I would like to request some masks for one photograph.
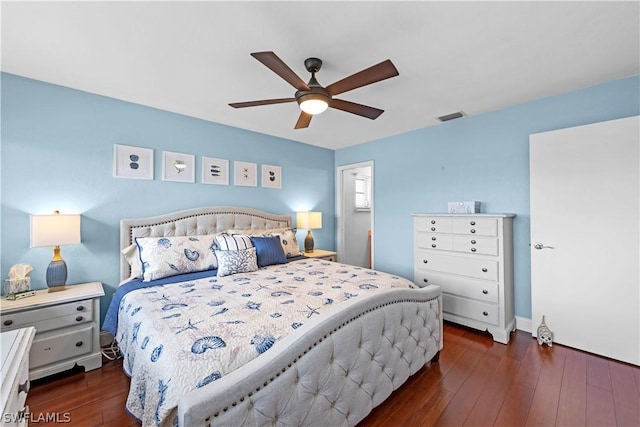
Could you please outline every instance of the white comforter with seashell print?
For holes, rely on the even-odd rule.
[[[414,283],[398,276],[317,259],[304,259],[286,264],[270,266],[251,273],[244,273],[222,277],[213,277],[135,290],[125,295],[120,302],[116,339],[124,358],[124,370],[132,378],[126,409],[144,425],[173,425],[176,421],[178,400],[185,395],[225,376],[276,345],[288,334],[343,301],[357,299],[394,288],[414,288]]]

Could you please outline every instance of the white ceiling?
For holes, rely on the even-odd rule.
[[[322,147],[336,149],[438,124],[436,117],[461,110],[470,116],[640,73],[640,1],[615,2],[362,2],[214,2],[2,2],[2,71],[18,75]],[[310,77],[302,64],[307,57],[320,57],[324,63],[317,77],[323,86],[389,58],[399,70],[399,76],[342,94],[337,97],[386,110],[374,121],[333,109],[315,117],[307,129],[293,130],[300,111],[296,103],[234,109],[227,103],[294,96],[295,89],[248,54],[258,51],[273,51],[305,81]]]

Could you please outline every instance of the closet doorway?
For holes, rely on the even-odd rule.
[[[373,226],[374,204],[373,196],[374,192],[374,174],[373,161],[341,166],[337,168],[336,210],[337,214],[337,243],[338,261],[366,268],[373,268],[374,263],[373,254]]]

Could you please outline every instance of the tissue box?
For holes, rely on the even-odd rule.
[[[25,278],[12,280],[7,278],[4,282],[4,288],[3,292],[6,297],[10,299],[16,294],[29,291],[30,289],[30,278],[29,277]]]
[[[448,202],[448,213],[467,214],[480,213],[480,201],[461,201],[459,202]]]

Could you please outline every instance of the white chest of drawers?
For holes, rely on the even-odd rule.
[[[508,344],[510,332],[515,329],[513,293],[513,214],[414,214],[414,281],[418,286],[437,285],[441,287],[443,294],[443,319],[477,329],[489,331],[497,342]]]
[[[2,332],[28,327],[35,327],[36,334],[31,346],[30,357],[29,379],[33,380],[73,368],[76,364],[84,367],[86,371],[102,367],[102,358],[99,340],[100,320],[100,297],[105,294],[101,282],[92,282],[75,285],[69,285],[66,290],[50,293],[46,290],[36,291],[36,296],[13,301],[2,298],[0,302],[0,325]]]
[[[26,399],[30,385],[28,376],[29,364],[29,353],[35,334],[35,330],[32,326],[7,332],[0,334],[1,343],[0,347],[1,359],[1,382],[0,401],[2,408],[2,417],[0,425],[5,426],[26,426],[28,422],[28,410],[26,406]]]

